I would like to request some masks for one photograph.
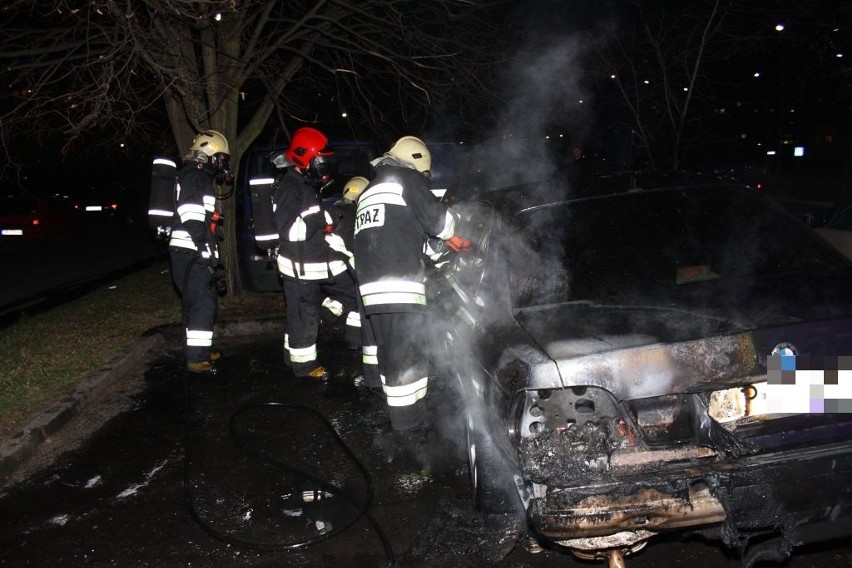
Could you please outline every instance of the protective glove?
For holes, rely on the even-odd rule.
[[[211,219],[209,227],[210,232],[220,238],[224,236],[224,232],[221,224],[223,219],[223,218],[219,211],[214,210],[211,216]]]
[[[353,255],[346,247],[345,243],[342,237],[333,233],[325,235],[325,239],[331,249],[344,254],[349,257],[352,257]]]
[[[453,235],[450,239],[446,240],[447,246],[454,251],[458,253],[463,252],[468,252],[473,250],[473,244],[472,242],[457,235]]]
[[[445,241],[436,237],[429,237],[424,245],[424,252],[430,259],[434,263],[439,262],[448,252]]]

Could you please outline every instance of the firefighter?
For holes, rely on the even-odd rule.
[[[295,131],[288,148],[284,153],[289,164],[273,195],[273,214],[279,237],[279,244],[276,261],[283,283],[287,323],[285,346],[291,368],[296,376],[324,379],[328,376],[325,366],[318,361],[317,340],[324,298],[339,302],[353,331],[348,336],[360,337],[360,321],[354,322],[358,315],[354,279],[347,269],[348,255],[331,248],[325,237],[332,234],[333,226],[330,214],[322,208],[320,196],[322,188],[331,182],[333,152],[327,148],[328,138],[316,128],[304,127]]]
[[[364,323],[372,328],[377,343],[379,368],[392,428],[398,432],[414,431],[425,425],[422,404],[417,403],[426,395],[428,378],[427,324],[423,256],[425,237],[430,236],[443,240],[452,251],[463,252],[472,249],[472,243],[455,234],[456,219],[446,205],[439,201],[430,190],[431,155],[425,143],[413,136],[403,136],[384,155],[371,163],[375,166],[375,176],[358,198],[355,225],[355,255],[359,290],[367,317]]]
[[[177,224],[171,231],[169,246],[172,276],[182,298],[183,323],[185,331],[185,349],[188,372],[213,376],[216,372],[216,361],[222,356],[213,347],[213,332],[218,306],[216,270],[218,265],[218,243],[214,184],[222,184],[231,179],[228,141],[221,133],[211,130],[199,134],[193,139],[177,177],[176,200]]]
[[[354,278],[354,229],[355,201],[360,192],[368,183],[367,179],[357,175],[344,184],[341,198],[334,203],[330,211],[333,229],[331,234],[326,235],[326,240],[331,248],[343,254],[346,259],[350,275]],[[351,349],[361,349],[361,320],[360,309],[346,313],[344,339],[347,346]],[[344,308],[343,303],[330,297],[326,297],[321,305],[326,309],[322,312],[326,317],[334,320],[343,316]],[[354,295],[359,303],[357,291]]]
[[[369,180],[362,176],[354,176],[344,186],[342,196],[334,205],[331,211],[335,229],[334,233],[340,237],[339,244],[333,236],[326,237],[332,247],[341,246],[349,253],[354,252],[354,233],[357,199],[365,187],[369,184]],[[356,293],[356,298],[358,306],[358,323],[360,334],[360,347],[362,354],[362,368],[364,385],[372,389],[380,389],[382,385],[379,376],[376,340],[369,325],[364,325],[365,317],[360,295]],[[357,284],[357,272],[354,272],[355,260],[353,255],[350,259],[350,267],[353,271]]]

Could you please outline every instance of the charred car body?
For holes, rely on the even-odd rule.
[[[799,220],[747,186],[703,177],[642,176],[631,173],[600,176],[578,189],[551,181],[500,190],[456,206],[477,246],[476,253],[452,257],[432,279],[431,307],[445,325],[441,335],[451,363],[445,371],[457,379],[466,400],[468,449],[472,484],[479,507],[493,511],[521,510],[538,536],[587,558],[608,558],[613,565],[663,531],[693,531],[740,552],[746,565],[766,559],[784,560],[796,545],[852,534],[852,415],[845,401],[830,402],[832,383],[850,386],[848,355],[852,354],[852,265]],[[799,368],[783,380],[820,372],[825,386],[805,393],[805,399],[826,396],[821,409],[779,413],[771,408],[775,396],[802,397],[779,389],[780,361],[786,370],[791,361]]]

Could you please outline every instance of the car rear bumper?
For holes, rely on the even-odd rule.
[[[619,541],[624,541],[624,531],[635,533],[634,541],[645,540],[650,533],[723,523],[730,533],[762,529],[784,532],[796,546],[812,540],[804,528],[810,524],[830,522],[839,534],[852,534],[852,440],[828,445],[792,450],[679,466],[666,463],[664,470],[626,476],[616,481],[565,488],[548,488],[534,493],[545,495],[532,498],[528,510],[529,521],[542,536],[568,546],[593,538],[595,548],[605,547],[609,536],[618,535]]]

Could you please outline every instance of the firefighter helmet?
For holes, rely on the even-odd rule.
[[[294,132],[289,148],[285,151],[285,155],[288,161],[293,164],[302,169],[306,169],[310,167],[312,160],[317,157],[326,157],[334,155],[326,147],[328,143],[328,138],[323,133],[316,129],[309,127],[302,127]]]
[[[222,154],[229,155],[229,147],[227,139],[220,132],[213,130],[209,130],[200,133],[193,138],[190,148],[190,152],[200,152],[210,158],[217,154]]]
[[[230,184],[233,180],[233,175],[229,163],[230,157],[228,141],[223,134],[214,130],[207,130],[196,135],[191,144],[189,154],[183,159],[201,162],[206,158],[207,163],[214,167],[216,172],[216,183],[221,184],[225,183]]]
[[[358,197],[365,187],[368,185],[369,181],[365,178],[361,176],[356,176],[352,178],[345,184],[342,196],[345,199],[352,202],[356,201]]]
[[[431,154],[424,142],[418,138],[413,136],[404,136],[398,140],[390,149],[387,153],[393,157],[401,161],[410,167],[427,176],[431,176]]]

